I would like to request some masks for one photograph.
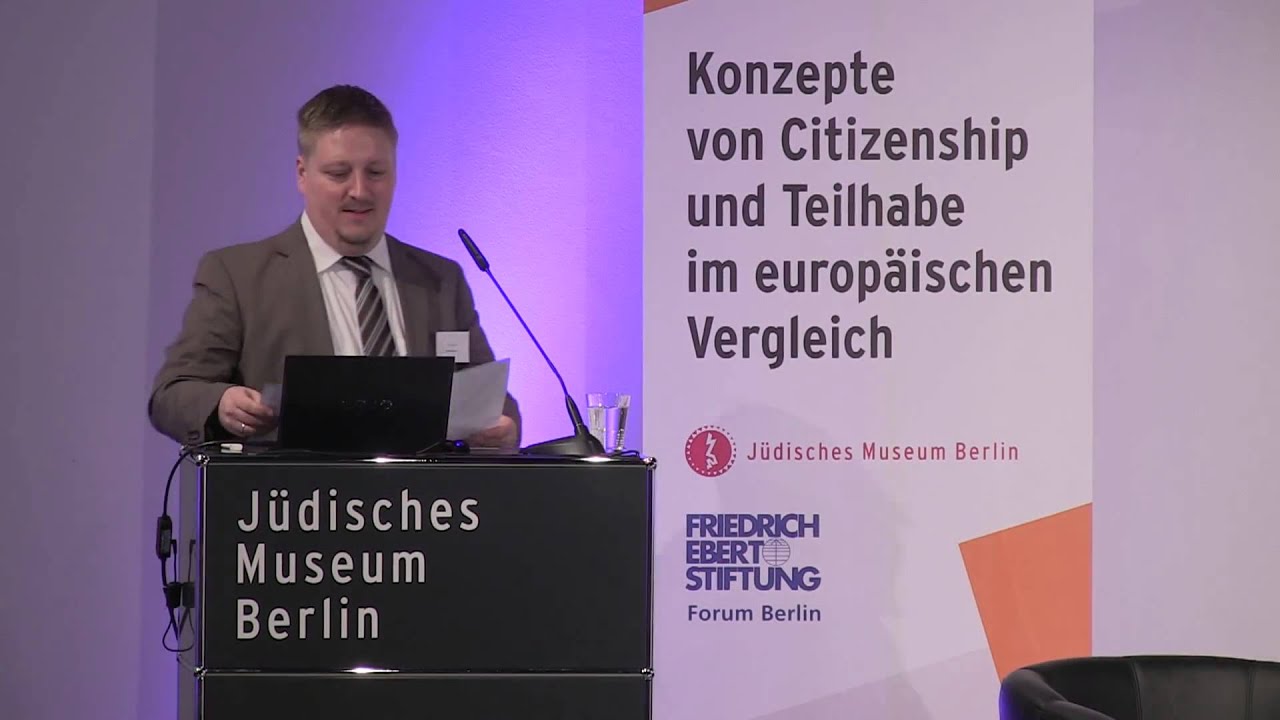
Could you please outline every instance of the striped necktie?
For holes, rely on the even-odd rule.
[[[372,262],[367,256],[342,257],[342,263],[356,274],[358,281],[356,292],[356,306],[365,356],[395,356],[395,346],[387,314],[379,291],[371,276],[372,272]]]

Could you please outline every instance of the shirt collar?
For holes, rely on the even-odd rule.
[[[315,263],[317,274],[323,273],[341,261],[342,256],[321,238],[304,210],[300,220],[304,234]],[[375,264],[387,272],[391,272],[390,257],[384,232],[375,245],[366,255]]]

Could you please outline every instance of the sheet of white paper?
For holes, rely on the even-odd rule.
[[[447,433],[448,439],[464,439],[474,433],[494,426],[502,415],[509,377],[509,358],[466,368],[455,373],[453,379],[449,420]]]

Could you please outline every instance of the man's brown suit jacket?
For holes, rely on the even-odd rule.
[[[281,382],[285,356],[297,354],[334,354],[328,318],[315,264],[299,221],[281,233],[264,240],[227,247],[207,253],[200,260],[194,278],[192,299],[186,310],[179,335],[169,347],[154,383],[147,411],[154,428],[181,444],[230,437],[217,421],[217,408],[223,392],[234,384],[261,390],[268,384]],[[494,361],[493,352],[482,329],[462,269],[454,260],[410,246],[387,234],[386,241],[403,314],[407,355],[434,356],[437,331],[470,331],[470,365]],[[520,424],[519,408],[514,398],[508,393],[504,412]]]

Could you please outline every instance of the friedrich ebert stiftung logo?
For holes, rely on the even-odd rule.
[[[812,560],[814,548],[820,537],[820,514],[789,513],[689,513],[685,515],[684,584],[687,621],[695,623],[724,622],[822,622],[822,609],[808,603],[822,583],[822,573]]]

